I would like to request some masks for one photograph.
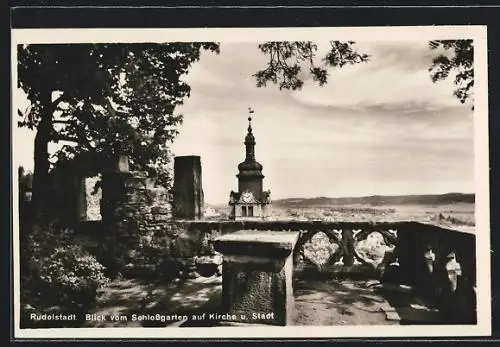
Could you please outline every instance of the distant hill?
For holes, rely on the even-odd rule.
[[[412,195],[384,196],[378,195],[362,197],[354,197],[332,198],[325,197],[307,198],[291,198],[274,200],[272,205],[283,207],[307,207],[318,206],[341,205],[372,205],[376,206],[387,205],[441,205],[461,203],[475,203],[475,194],[451,193],[438,195]]]

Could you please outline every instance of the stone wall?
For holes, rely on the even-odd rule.
[[[101,254],[106,258],[103,262],[111,269],[123,273],[147,273],[156,270],[158,259],[164,258],[164,254],[168,248],[167,235],[170,229],[167,225],[171,218],[171,209],[169,203],[167,189],[155,185],[155,180],[148,177],[145,172],[136,171],[134,172],[107,172],[102,175],[102,192],[101,209],[102,223],[104,231]]]

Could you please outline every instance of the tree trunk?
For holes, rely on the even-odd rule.
[[[48,144],[50,140],[50,135],[52,127],[52,115],[50,93],[48,99],[46,96],[42,102],[43,108],[40,122],[37,128],[34,145],[34,166],[33,189],[33,193],[32,197],[34,206],[35,218],[46,217],[50,206],[50,199],[49,195],[50,189],[49,170],[50,166],[48,148]]]

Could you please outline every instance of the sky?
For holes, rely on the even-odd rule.
[[[220,55],[206,51],[184,79],[192,86],[191,95],[177,111],[184,115],[184,121],[172,146],[175,155],[201,155],[205,201],[210,204],[227,203],[230,190],[237,190],[237,165],[245,159],[244,139],[248,122],[248,106],[254,109],[252,125],[256,141],[256,159],[263,165],[264,189],[270,189],[273,199],[293,197],[328,197],[413,194],[437,194],[451,192],[474,192],[473,116],[470,105],[463,105],[453,95],[454,88],[452,79],[434,83],[430,79],[428,69],[436,52],[429,49],[426,42],[357,42],[358,50],[371,56],[368,63],[329,69],[329,83],[321,88],[308,79],[300,91],[281,91],[273,85],[258,89],[252,74],[265,67],[267,58],[258,51],[257,43],[222,43]],[[14,154],[26,168],[32,169],[33,134],[23,128],[16,139],[20,145]]]

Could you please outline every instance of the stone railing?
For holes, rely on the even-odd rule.
[[[326,225],[319,229],[309,230],[301,233],[294,250],[295,266],[295,275],[316,278],[320,275],[340,277],[357,275],[362,278],[374,278],[382,281],[408,285],[435,301],[436,305],[440,307],[444,320],[448,322],[475,323],[476,319],[476,296],[475,292],[476,280],[476,268],[475,235],[421,223],[399,223],[359,224],[355,223],[333,228]]]
[[[461,280],[473,287],[476,281],[475,238],[473,234],[416,222],[380,223],[370,223],[306,221],[179,221],[169,225],[183,239],[191,244],[190,252],[184,252],[185,256],[196,256],[199,249],[214,250],[209,245],[220,236],[242,230],[299,232],[299,237],[294,250],[294,261],[297,272],[303,269],[314,269],[326,273],[339,270],[357,272],[363,272],[365,276],[389,276],[387,268],[394,265],[400,269],[397,280],[414,285],[425,284],[427,274],[446,270],[446,265],[450,261],[449,256],[453,253],[460,266]],[[432,269],[428,266],[432,261]]]
[[[309,229],[300,230],[300,236],[294,251],[296,267],[325,273],[342,271],[349,272],[362,272],[364,276],[388,277],[387,271],[388,267],[393,266],[400,268],[398,280],[415,285],[422,284],[429,273],[445,270],[452,257],[461,265],[461,278],[471,284],[475,283],[475,235],[430,225],[413,222],[401,223],[380,223],[376,224],[362,223],[344,223],[340,224],[332,223],[311,224]]]
[[[163,224],[163,230],[155,232],[152,242],[159,245],[166,244],[164,254],[156,260],[161,263],[164,256],[174,259],[180,272],[184,273],[199,260],[199,275],[208,276],[220,273],[220,252],[227,268],[245,268],[244,261],[278,264],[290,264],[288,257],[292,260],[292,266],[286,265],[292,277],[310,276],[315,279],[331,276],[356,276],[363,279],[378,279],[381,283],[388,282],[408,285],[429,296],[434,298],[451,321],[457,317],[468,323],[475,321],[476,248],[475,238],[472,234],[416,222],[381,223],[304,221],[171,221]],[[261,243],[255,236],[264,231],[283,233],[288,245],[293,244],[289,255],[275,253],[276,257],[262,252]],[[229,242],[217,246],[217,241],[243,231],[244,236],[238,238],[237,248]],[[230,282],[235,289],[241,287],[241,278],[236,282],[227,278],[237,278],[234,272],[222,278],[226,288]],[[275,324],[286,324],[289,311],[283,310]],[[279,240],[277,245],[271,246],[269,242],[264,247],[280,249],[284,247]],[[214,265],[209,258],[215,254],[219,258]],[[226,289],[226,293],[230,292],[233,298],[239,298],[238,294]],[[290,299],[283,298],[280,302],[289,306]],[[138,238],[149,232],[137,230]],[[285,234],[293,234],[296,239],[290,240]],[[291,283],[290,278],[276,283]],[[288,273],[276,270],[280,277]],[[233,303],[225,307],[239,307]],[[245,243],[245,237],[250,237],[249,242]],[[290,292],[285,287],[283,293]]]
[[[416,290],[434,300],[443,314],[443,322],[452,323],[474,324],[476,320],[476,306],[475,287],[476,279],[475,236],[471,234],[415,222],[387,223],[340,223],[318,222],[222,222],[205,224],[196,223],[190,227],[208,227],[219,236],[215,240],[215,249],[223,253],[225,266],[233,271],[223,279],[232,289],[223,293],[231,293],[227,307],[237,307],[239,302],[248,302],[249,298],[243,298],[234,292],[235,287],[241,286],[241,278],[250,278],[244,273],[254,273],[255,263],[264,264],[288,264],[288,257],[292,258],[293,269],[280,268],[275,271],[281,283],[291,283],[286,276],[309,276],[318,279],[318,275],[337,276],[341,274],[346,276],[355,275],[368,279],[377,277],[382,283],[389,282],[408,285]],[[291,235],[293,239],[282,239],[278,236],[271,237],[276,243],[273,247],[280,250],[293,245],[289,255],[277,252],[269,254],[270,240],[263,236],[257,238],[263,231],[278,235],[284,231]],[[285,297],[267,301],[287,303],[282,308],[280,319],[273,321],[274,324],[286,324],[287,310],[291,298]],[[289,293],[290,289],[285,287],[277,293]],[[235,274],[235,268],[239,269],[241,277]],[[265,302],[261,297],[255,304]],[[244,262],[248,262],[248,269]]]
[[[304,272],[337,273],[341,271],[350,272],[360,271],[366,276],[372,276],[376,275],[376,270],[380,269],[385,264],[384,257],[387,253],[392,253],[397,243],[397,231],[393,230],[388,231],[383,229],[371,230],[371,228],[354,230],[345,228],[339,229],[328,229],[323,230],[319,229],[310,230],[301,232],[299,239],[294,251],[295,266],[297,270]]]

